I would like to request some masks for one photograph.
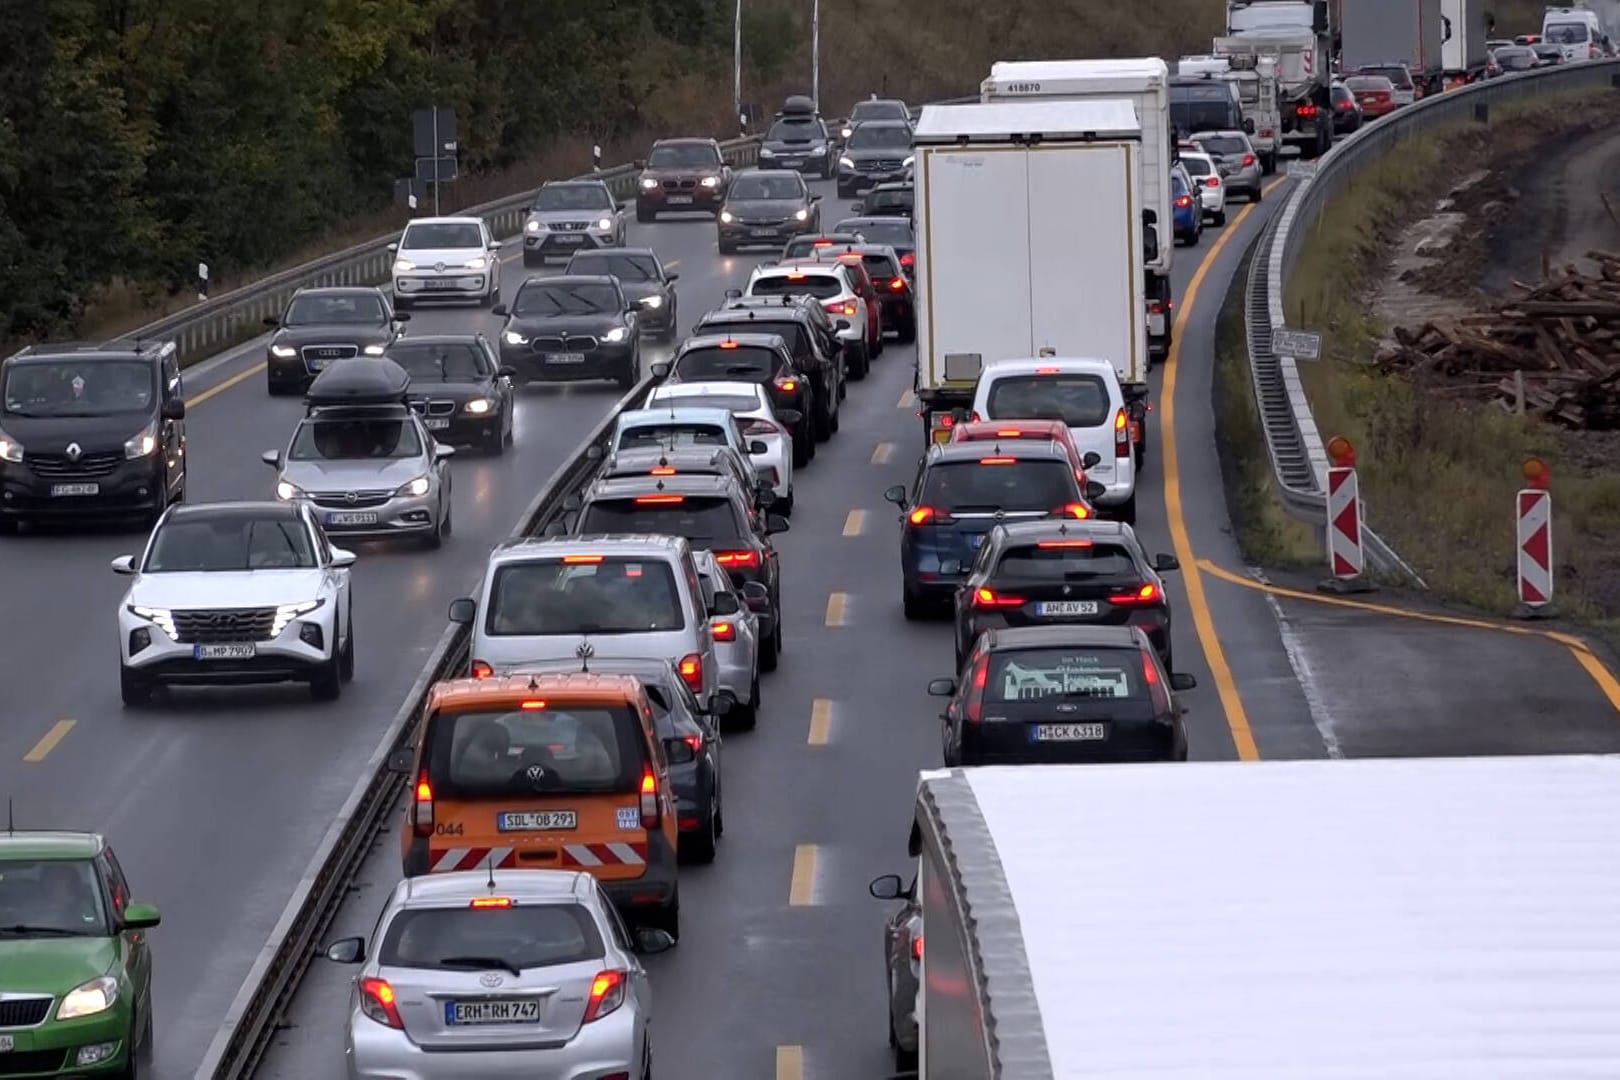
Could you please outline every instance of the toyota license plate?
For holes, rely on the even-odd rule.
[[[252,643],[234,643],[232,644],[199,644],[194,646],[194,659],[205,660],[251,659],[256,656],[256,646]]]
[[[429,418],[424,420],[424,426],[431,431],[438,431],[448,429],[451,421],[447,418]]]
[[[1094,601],[1058,601],[1037,603],[1037,614],[1041,616],[1062,617],[1087,616],[1098,614],[1098,603]]]
[[[99,483],[65,483],[52,485],[51,491],[52,497],[71,497],[94,496],[99,494]]]
[[[691,205],[694,200],[692,195],[672,195],[667,197],[667,203],[671,205]]]
[[[545,362],[555,364],[580,364],[584,362],[585,358],[583,353],[547,353],[545,357]]]
[[[1101,723],[1081,723],[1079,724],[1044,724],[1036,725],[1033,730],[1033,737],[1035,742],[1061,742],[1100,741],[1106,739],[1106,725]]]
[[[347,512],[335,512],[327,514],[325,524],[329,526],[354,526],[373,525],[378,522],[378,515],[374,512],[361,512],[349,511]]]
[[[572,810],[505,812],[498,815],[497,827],[500,832],[569,830],[577,828],[577,813]]]
[[[540,1015],[539,1001],[533,1000],[487,1000],[466,1002],[460,1001],[448,1001],[444,1004],[446,1025],[454,1026],[521,1023],[537,1023]]]

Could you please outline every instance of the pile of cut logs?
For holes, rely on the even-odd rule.
[[[1381,371],[1402,370],[1441,385],[1434,389],[1441,394],[1489,399],[1509,411],[1531,412],[1566,426],[1598,430],[1620,429],[1620,254],[1593,251],[1587,254],[1600,268],[1598,277],[1580,273],[1572,265],[1537,287],[1516,283],[1526,294],[1484,314],[1430,321],[1417,330],[1396,328],[1393,342],[1380,349],[1373,360]]]

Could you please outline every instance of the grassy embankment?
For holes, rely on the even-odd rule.
[[[1569,617],[1601,624],[1612,618],[1613,537],[1620,526],[1620,474],[1585,466],[1594,455],[1580,452],[1582,436],[1491,407],[1433,395],[1403,377],[1377,374],[1368,364],[1386,328],[1371,314],[1365,297],[1386,264],[1394,241],[1464,177],[1487,167],[1511,171],[1580,134],[1620,125],[1620,102],[1571,109],[1567,100],[1497,110],[1489,128],[1469,126],[1409,143],[1365,172],[1329,206],[1310,235],[1284,294],[1288,322],[1323,334],[1323,358],[1299,367],[1323,439],[1342,433],[1356,445],[1370,525],[1422,574],[1438,597],[1488,611],[1506,612],[1514,602],[1512,500],[1524,458],[1537,455],[1549,462],[1554,479],[1558,606]],[[1254,563],[1279,567],[1322,567],[1325,556],[1309,531],[1284,516],[1273,494],[1244,351],[1239,278],[1220,349],[1220,419],[1232,454],[1233,506],[1246,556]]]

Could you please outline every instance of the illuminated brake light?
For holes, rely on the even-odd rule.
[[[625,974],[620,970],[605,970],[597,975],[592,983],[586,1008],[581,1023],[589,1023],[600,1019],[612,1013],[625,1002]]]
[[[1017,458],[1001,456],[1003,457],[988,457],[979,459],[979,465],[1011,465],[1016,463]]]
[[[1019,438],[1023,433],[1021,429],[1012,428],[1014,429],[999,429],[994,433],[997,438]]]
[[[813,242],[813,248],[820,249],[834,246],[833,242],[828,240],[818,240]]]
[[[703,743],[703,736],[700,734],[682,736],[683,741],[692,749],[695,754],[702,751]]]
[[[982,655],[976,662],[972,673],[969,678],[969,691],[965,711],[965,718],[968,722],[977,724],[981,720],[983,698],[987,681],[988,667],[988,657]]]
[[[524,711],[541,711],[546,709],[548,703],[544,700],[526,700],[521,703],[520,709]]]
[[[640,787],[640,818],[642,829],[657,829],[661,821],[661,811],[657,779],[650,767],[644,771]]]
[[[759,565],[759,553],[752,550],[740,550],[738,551],[724,551],[716,552],[714,556],[717,563],[723,567],[734,568],[753,568]]]
[[[923,506],[914,509],[907,514],[907,519],[912,526],[921,526],[932,521],[938,523],[944,519],[934,508]]]
[[[908,267],[915,265],[915,254],[907,252],[901,255],[900,258],[901,266]]]
[[[776,382],[776,386],[781,390],[785,392],[792,392],[797,390],[798,386],[798,382],[793,379],[781,379]]]
[[[494,671],[491,665],[484,661],[475,659],[471,663],[470,668],[471,676],[475,679],[481,680],[493,677]]]
[[[787,275],[787,280],[792,281],[802,281],[807,279],[807,275],[802,273],[791,273]]]
[[[1215,188],[1220,186],[1220,180],[1218,177],[1212,176],[1206,180],[1206,187]]]
[[[684,495],[652,495],[638,497],[634,500],[636,504],[651,505],[668,505],[684,503]]]
[[[1156,585],[1149,583],[1145,583],[1133,591],[1114,595],[1109,598],[1110,603],[1122,606],[1145,605],[1152,605],[1160,603],[1161,595]]]
[[[1190,207],[1192,203],[1191,197],[1186,194],[1176,197],[1175,204],[1177,207],[1184,208]]]
[[[1093,541],[1082,539],[1067,539],[1059,540],[1037,541],[1037,548],[1042,549],[1089,548],[1093,546]]]
[[[1254,165],[1256,160],[1255,155],[1251,154],[1245,154],[1242,160],[1242,165],[1246,167]]]
[[[1116,458],[1130,457],[1132,453],[1129,426],[1126,412],[1123,407],[1116,411],[1114,423],[1115,448]]]
[[[1296,115],[1300,117],[1310,118],[1315,116],[1317,112],[1316,106],[1312,104],[1302,104],[1297,107]]]
[[[569,555],[563,556],[562,561],[565,565],[591,565],[603,563],[605,556],[598,554],[594,555]]]
[[[701,696],[704,683],[704,676],[701,657],[697,654],[689,654],[680,660],[678,667],[679,673],[693,693]]]
[[[1091,513],[1089,509],[1084,503],[1074,502],[1066,504],[1058,508],[1056,512],[1059,516],[1082,520],[1090,519]]]
[[[662,466],[649,469],[649,475],[660,476],[677,475],[677,470],[673,467]]]
[[[360,979],[358,985],[360,1006],[363,1013],[374,1021],[397,1030],[403,1030],[403,1024],[396,1005],[396,995],[390,984],[384,979],[369,977]]]
[[[720,343],[719,348],[726,350],[737,349],[739,346],[737,342],[730,340]]]
[[[974,607],[989,608],[1021,607],[1027,601],[1022,597],[1007,595],[999,595],[989,588],[980,587],[975,592],[973,602]]]
[[[911,952],[914,960],[920,961],[923,955],[924,941],[924,935],[919,933],[912,940]]]
[[[736,641],[736,631],[733,623],[726,621],[711,623],[711,633],[715,641],[729,643]]]
[[[478,909],[501,908],[510,908],[514,905],[512,899],[508,897],[474,897],[469,904],[470,908]]]
[[[1145,648],[1141,653],[1143,678],[1156,713],[1163,714],[1171,712],[1172,704],[1168,690],[1159,677],[1154,657]]]
[[[903,291],[906,287],[907,283],[904,277],[895,277],[889,281],[889,287],[891,291]]]
[[[1060,369],[1054,365],[1035,368],[1035,375],[1054,375],[1060,373]]]
[[[434,823],[434,798],[429,780],[425,772],[419,775],[414,792],[412,823],[414,834],[420,837],[431,836]]]

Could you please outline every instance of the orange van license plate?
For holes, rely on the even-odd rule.
[[[504,812],[497,816],[497,827],[500,832],[570,830],[577,828],[577,813],[572,810]]]

